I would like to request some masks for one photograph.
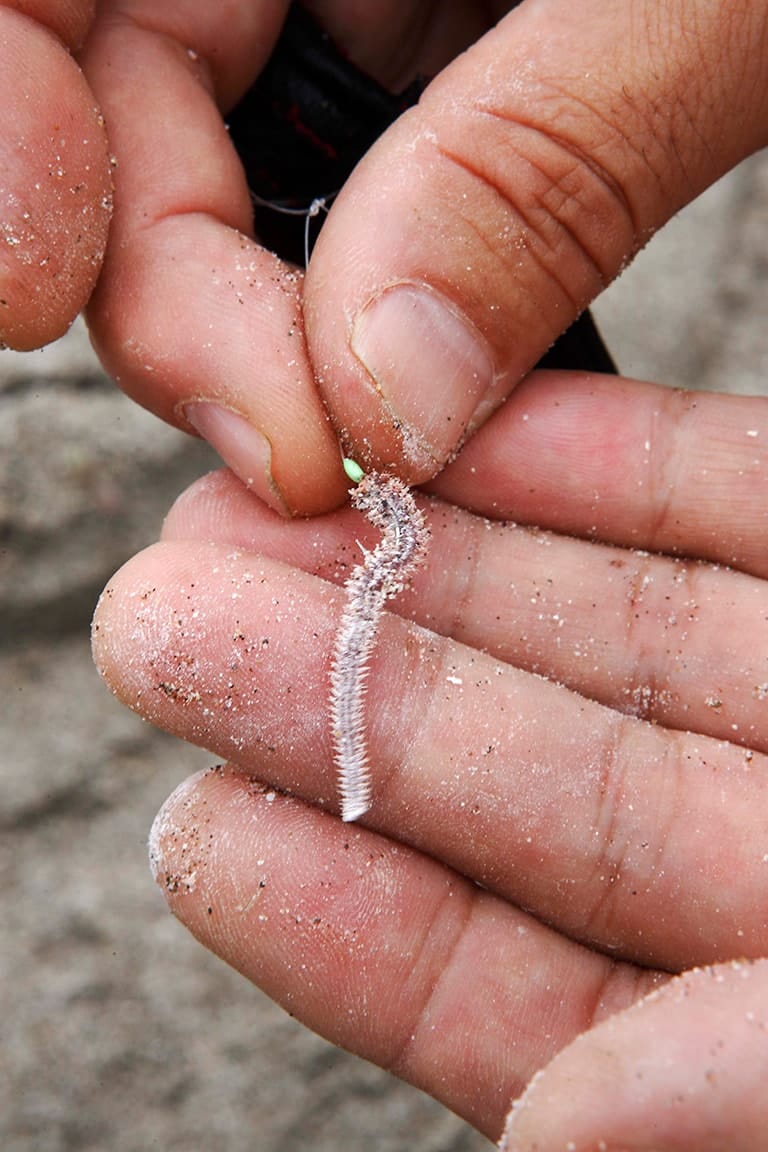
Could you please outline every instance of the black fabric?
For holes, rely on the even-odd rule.
[[[403,111],[417,101],[427,81],[419,77],[403,92],[394,96],[352,64],[304,8],[295,2],[290,8],[277,45],[261,74],[228,119],[231,136],[240,156],[254,199],[254,223],[259,241],[285,259],[301,265],[304,261],[307,210],[316,199],[332,200],[366,150]],[[589,313],[585,312],[545,355],[540,366],[613,372],[617,370]],[[318,228],[318,221],[309,221],[310,248]],[[290,215],[279,209],[288,209],[298,214]]]
[[[255,227],[261,242],[285,258],[301,264],[304,258],[305,216],[286,216],[279,208],[306,211],[316,198],[333,198],[369,147],[402,112],[417,101],[426,81],[416,80],[403,93],[393,96],[341,55],[331,38],[299,4],[292,4],[272,56],[258,78],[228,119],[230,133],[243,163],[250,189],[262,203],[255,202]]]

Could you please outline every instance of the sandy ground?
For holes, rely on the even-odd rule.
[[[103,377],[78,326],[65,341],[27,357],[0,352],[0,823],[0,1147],[6,1152],[123,1152],[225,1149],[229,1152],[363,1152],[478,1152],[489,1145],[432,1101],[310,1034],[193,942],[169,915],[146,870],[145,840],[153,815],[171,788],[211,758],[148,729],[109,698],[89,664],[88,623],[97,592],[121,561],[155,536],[164,510],[183,486],[211,464],[207,452],[130,404]],[[666,229],[598,306],[597,315],[624,372],[677,385],[755,392],[768,391],[768,156],[763,155],[737,171]]]

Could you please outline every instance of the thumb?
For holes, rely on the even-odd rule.
[[[409,481],[422,481],[437,472],[470,430],[482,423],[553,342],[661,224],[738,161],[768,141],[768,73],[760,49],[768,34],[768,3],[732,4],[731,0],[658,0],[629,5],[623,0],[526,0],[432,82],[418,107],[403,115],[366,156],[344,188],[325,225],[308,270],[305,301],[310,350],[327,403],[347,447],[366,463],[393,464]]]
[[[611,1152],[621,1149],[712,1152],[728,1149],[740,1152],[760,1152],[765,1148],[768,1125],[768,1094],[765,1090],[768,1074],[768,960],[722,965],[685,974],[576,1039],[531,1081],[509,1115],[501,1148],[506,1152],[585,1152],[599,1148]]]

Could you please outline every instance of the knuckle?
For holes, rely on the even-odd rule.
[[[542,274],[541,303],[547,308],[569,306],[577,313],[620,271],[625,254],[634,248],[639,228],[631,202],[617,178],[598,159],[600,146],[587,151],[565,135],[559,135],[552,126],[513,118],[493,106],[485,106],[463,116],[458,126],[440,126],[439,151],[452,165],[465,169],[472,179],[472,195],[462,198],[474,229],[484,235],[489,249],[495,249],[513,276],[517,278],[521,253],[537,265]]]

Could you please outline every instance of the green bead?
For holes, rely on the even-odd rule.
[[[342,461],[345,473],[350,480],[358,485],[365,475],[364,471],[356,461],[345,457]]]

